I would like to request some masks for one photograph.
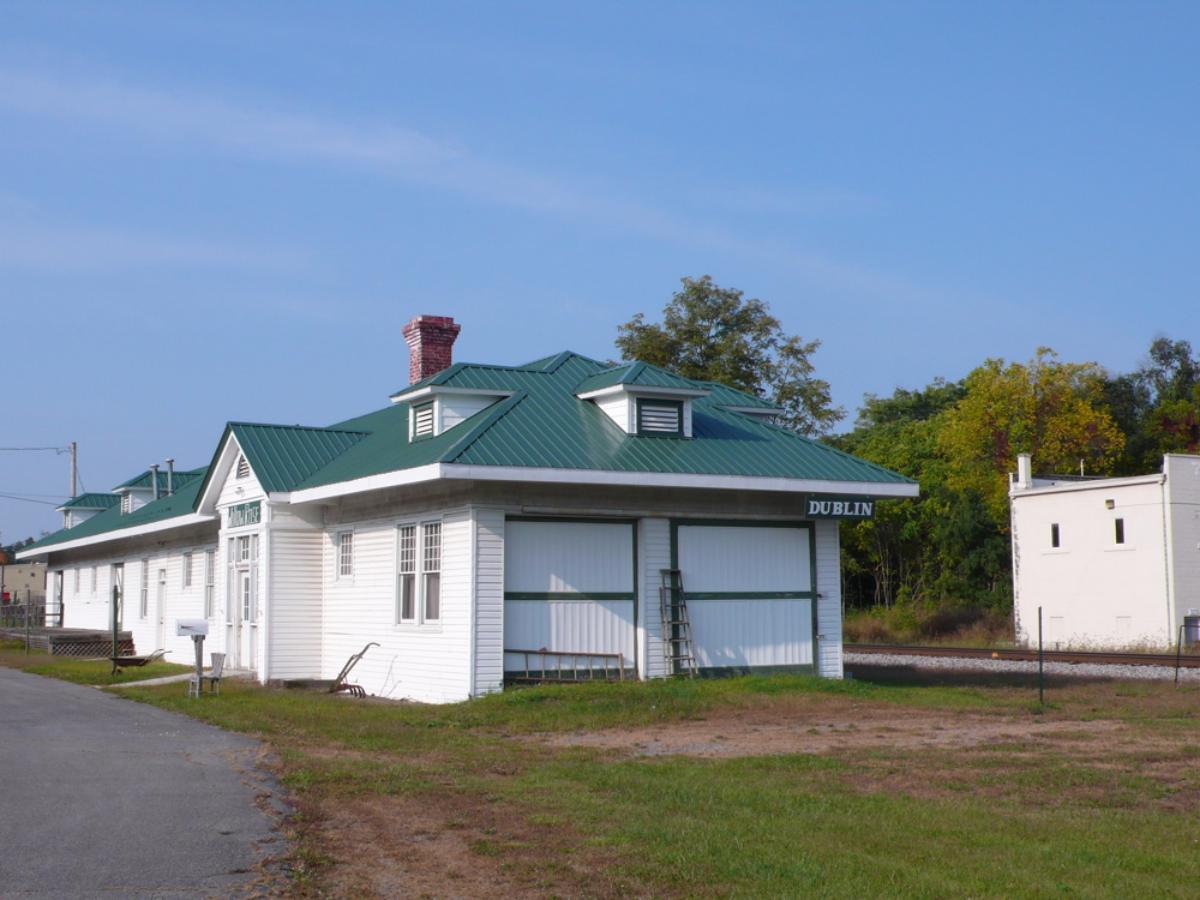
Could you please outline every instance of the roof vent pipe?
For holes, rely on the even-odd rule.
[[[173,496],[174,459],[172,458],[166,459],[167,471],[166,492],[168,496]]]
[[[159,495],[158,472],[159,468],[158,464],[153,464],[149,467],[150,471],[153,494],[153,499],[155,500],[159,499]]]

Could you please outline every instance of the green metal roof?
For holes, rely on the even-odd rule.
[[[192,513],[202,482],[201,476],[206,470],[202,468],[187,473],[194,476],[186,485],[176,490],[173,495],[161,497],[127,514],[122,514],[118,504],[69,529],[63,529],[21,549],[21,553],[122,529],[135,527],[185,515]]]
[[[230,423],[228,429],[236,438],[261,486],[269,493],[288,491],[328,464],[366,436],[366,432],[341,429],[237,423]]]
[[[713,389],[710,395],[693,399],[693,438],[641,437],[624,433],[598,407],[575,396],[580,385],[613,377],[614,369],[576,354],[559,354],[531,365],[512,367],[458,364],[413,387],[434,384],[470,389],[512,391],[510,395],[435,438],[408,441],[408,406],[405,402],[331,427],[371,433],[333,461],[296,486],[302,489],[438,462],[513,467],[534,467],[635,472],[731,475],[896,484],[912,483],[903,476],[782,428],[724,408],[728,406],[771,406],[766,402],[730,388]],[[647,366],[635,375],[623,370],[617,377],[659,378],[660,372],[691,388],[701,384]]]
[[[230,422],[216,450],[219,454],[227,435],[235,436],[265,491],[273,493],[326,485],[433,463],[629,472],[764,477],[871,484],[913,484],[899,474],[728,407],[771,407],[770,402],[719,384],[690,380],[642,363],[612,367],[567,351],[521,366],[457,364],[405,390],[432,384],[510,394],[437,437],[409,440],[409,405],[403,402],[323,428]],[[693,438],[627,435],[592,402],[578,399],[577,391],[619,383],[707,390],[707,395],[692,399]],[[30,546],[34,549],[192,513],[214,467],[176,472],[176,492],[123,516],[115,505],[77,526],[58,532]],[[120,487],[150,486],[149,472],[145,472]]]
[[[62,510],[67,509],[106,509],[119,503],[120,495],[113,493],[100,493],[92,492],[79,495],[69,500],[56,509]]]
[[[644,362],[634,362],[606,369],[587,376],[574,388],[577,395],[618,385],[626,385],[642,387],[654,387],[691,390],[707,390],[693,381]]]

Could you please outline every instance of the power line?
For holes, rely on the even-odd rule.
[[[62,505],[61,501],[56,502],[54,501],[40,500],[16,495],[0,494],[0,499],[7,499],[17,501],[41,504],[56,507]]]
[[[55,447],[0,447],[0,451],[9,452],[23,452],[52,451],[59,454],[69,452],[71,448]]]

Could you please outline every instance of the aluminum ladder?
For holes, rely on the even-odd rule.
[[[690,678],[696,677],[698,669],[695,657],[692,629],[688,612],[681,569],[661,569],[660,574],[660,611],[663,634],[663,645],[668,674],[675,675],[685,675]]]

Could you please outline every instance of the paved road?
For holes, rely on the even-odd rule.
[[[256,793],[278,790],[254,764],[258,743],[178,715],[108,695],[100,691],[0,668],[0,897],[187,896],[236,896],[251,890],[261,858],[282,853],[282,838],[273,829],[274,819],[255,804]]]

